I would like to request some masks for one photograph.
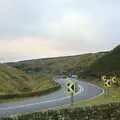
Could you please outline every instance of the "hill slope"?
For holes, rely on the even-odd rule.
[[[11,93],[9,94],[18,93],[31,92],[47,89],[49,89],[49,87],[54,87],[53,81],[51,81],[46,77],[47,78],[43,77],[39,77],[33,78],[27,75],[22,71],[17,69],[18,68],[13,68],[7,65],[0,64],[0,95],[3,94],[7,94]]]
[[[90,65],[96,60],[103,56],[103,55],[107,53],[106,52],[102,52],[98,53],[92,53],[80,55],[72,56],[62,57],[50,58],[42,59],[30,60],[24,61],[13,63],[7,63],[12,66],[23,70],[27,72],[28,73],[33,74],[31,73],[45,74],[52,73],[56,74],[63,73],[63,72],[67,74],[69,72],[79,73],[79,72],[84,70],[85,69]]]
[[[93,74],[97,74],[106,73],[110,74],[114,73],[119,74],[120,72],[120,45],[118,46],[112,50],[108,53],[103,56],[91,64],[88,69],[90,73],[91,72]]]

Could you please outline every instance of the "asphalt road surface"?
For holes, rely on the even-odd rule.
[[[56,80],[60,85],[61,83],[62,89],[59,90],[55,92],[48,95],[47,95],[40,97],[35,97],[29,98],[22,100],[11,102],[13,103],[0,104],[0,117],[5,117],[21,113],[32,112],[33,112],[45,109],[54,108],[58,106],[67,105],[65,104],[70,104],[71,102],[70,96],[67,92],[66,86],[66,82],[70,80],[71,79],[58,79]],[[103,89],[100,88],[91,84],[85,83],[87,82],[78,81],[74,79],[71,80],[73,81],[77,81],[77,87],[78,91],[74,96],[74,102],[75,102],[88,99],[103,93],[104,92]]]

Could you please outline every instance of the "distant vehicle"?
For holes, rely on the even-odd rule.
[[[68,76],[68,77],[72,77],[73,73],[69,73]]]
[[[78,78],[78,75],[72,75],[71,78]]]
[[[78,78],[78,75],[73,74],[71,75],[67,76],[70,78]]]

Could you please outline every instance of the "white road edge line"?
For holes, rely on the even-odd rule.
[[[96,85],[92,84],[91,83],[82,81],[83,82],[91,86],[101,89],[103,91],[101,93],[88,99],[80,100],[83,101],[88,101],[96,98],[104,94],[104,89]],[[53,109],[60,108],[60,106],[54,106],[56,107],[47,108],[49,109]],[[63,107],[67,105],[68,105],[70,104],[61,105],[63,106]],[[76,103],[80,102],[79,100],[78,102],[74,102]],[[45,108],[44,110],[46,110]],[[83,89],[84,89],[84,88],[83,87]]]
[[[6,110],[17,109],[31,106],[36,105],[47,103],[52,102],[63,100],[71,97],[69,96],[65,97],[59,98],[52,100],[50,100],[42,102],[29,104],[16,106],[14,107],[0,108],[0,112],[1,111],[5,110],[4,111]],[[98,88],[102,90],[102,93],[98,94],[100,95],[94,96],[92,97],[86,100],[86,101],[89,100],[90,100],[102,95],[103,93],[104,95],[104,89],[100,87],[99,87],[96,85],[82,81],[83,82],[91,86]],[[79,90],[74,96],[79,95],[77,94],[81,93],[80,88]],[[83,91],[85,89],[80,85],[78,86],[81,87],[82,87]],[[60,106],[55,106],[58,107]],[[52,108],[47,108],[50,109]],[[83,101],[85,101],[84,99]],[[64,106],[63,104],[62,106]],[[55,108],[54,106],[53,108]],[[76,103],[77,103],[77,102],[76,101]],[[69,105],[69,104],[68,103],[68,105]]]
[[[88,99],[84,100],[81,101],[86,101],[91,100],[104,94],[105,93],[104,89],[98,86],[91,83],[82,81],[83,82],[91,86],[101,89],[103,91],[101,93]]]
[[[17,109],[31,106],[36,105],[47,103],[52,102],[63,100],[71,97],[69,96],[65,97],[55,99],[42,102],[29,104],[16,106],[14,107],[0,108],[0,112],[1,110],[4,111],[2,110],[6,111],[5,110]],[[77,94],[81,93],[80,89],[74,96],[79,95]],[[82,87],[84,89],[83,87],[79,85],[79,87]]]

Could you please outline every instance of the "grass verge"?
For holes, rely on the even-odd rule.
[[[99,81],[97,79],[91,80],[92,79],[88,80],[85,80],[88,82],[96,85],[104,89],[105,93],[100,96],[96,97],[92,99],[85,100],[78,102],[74,104],[74,107],[83,106],[99,105],[103,104],[107,104],[113,102],[111,103],[116,102],[120,102],[120,88],[118,88],[114,87],[109,89],[109,93],[108,94],[108,89],[105,89],[103,86],[101,81],[97,82]]]
[[[11,93],[7,94],[1,94],[0,97],[0,103],[3,103],[10,102],[20,99],[18,100],[23,99],[28,97],[32,97],[45,95],[53,92],[61,88],[61,86],[57,83],[56,83],[53,81],[46,79],[42,80],[44,79],[40,79],[39,82],[39,83],[37,86],[36,84],[33,90],[29,92],[25,92],[13,93],[9,94]]]

